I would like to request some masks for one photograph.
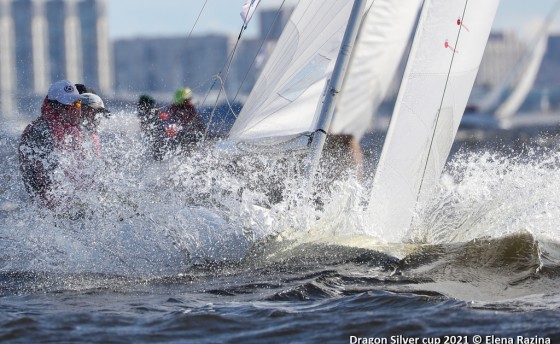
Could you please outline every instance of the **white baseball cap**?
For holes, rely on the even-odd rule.
[[[47,97],[49,100],[53,100],[63,104],[68,105],[75,103],[77,101],[81,100],[81,96],[73,84],[66,80],[61,80],[52,84],[49,89]]]
[[[103,110],[103,112],[108,113],[110,112],[105,108],[104,103],[101,98],[97,95],[92,93],[82,93],[81,96],[82,102],[82,106],[88,106],[94,109]]]

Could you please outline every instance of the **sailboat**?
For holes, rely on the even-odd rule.
[[[560,8],[560,2],[556,2],[549,12],[541,27],[531,42],[509,72],[498,85],[493,88],[490,93],[475,106],[476,112],[467,111],[463,118],[462,127],[466,129],[483,129],[506,130],[534,126],[544,126],[556,124],[560,121],[560,116],[550,116],[546,114],[518,116],[516,115],[532,89],[547,50],[549,36],[548,32],[552,23]],[[507,97],[504,96],[511,91]]]
[[[529,94],[534,84],[542,62],[545,55],[548,41],[548,35],[546,31],[543,31],[533,45],[531,45],[504,79],[481,102],[476,108],[475,112],[467,111],[464,116],[461,126],[466,129],[473,129],[498,130],[505,129],[507,130],[531,123],[523,123],[515,115]],[[516,84],[507,97],[503,99],[514,81]]]
[[[381,228],[387,241],[399,241],[410,226],[415,205],[435,184],[443,167],[473,84],[499,0],[426,0],[423,5],[412,48],[388,135],[376,173],[372,194],[367,211]],[[302,2],[296,7],[277,44],[226,140],[219,142],[219,148],[240,154],[257,154],[298,150],[307,152],[307,176],[313,179],[326,134],[330,127],[338,95],[345,92],[342,86],[345,73],[351,64],[351,50],[356,39],[367,8],[368,16],[376,13],[375,5],[383,1],[333,1],[311,0]],[[384,3],[398,4],[412,12],[408,26],[413,27],[415,15],[409,8],[418,2],[412,1],[407,5],[401,0]],[[401,20],[398,13],[394,21]]]
[[[319,125],[321,109],[326,97],[327,82],[332,76],[350,15],[351,1],[328,2],[308,1],[297,6],[254,88],[225,141],[220,143],[222,149],[227,146],[241,152],[261,151],[308,150],[311,135],[322,130],[350,134],[359,139],[367,129],[376,110],[389,87],[405,49],[414,26],[421,1],[417,0],[396,1],[392,0],[364,1],[364,11],[356,23],[358,31],[354,50],[350,57],[347,76],[341,90],[334,119],[327,124]]]

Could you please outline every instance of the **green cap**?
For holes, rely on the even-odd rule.
[[[174,103],[177,104],[181,104],[186,100],[191,98],[192,94],[192,90],[189,88],[183,88],[176,91],[174,97]]]

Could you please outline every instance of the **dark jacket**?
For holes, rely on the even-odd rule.
[[[46,99],[41,108],[41,116],[26,127],[20,138],[20,143],[18,148],[19,154],[20,170],[25,187],[29,194],[35,199],[37,199],[49,207],[54,205],[51,193],[52,189],[52,173],[58,166],[60,155],[67,151],[79,152],[81,149],[81,143],[84,138],[79,126],[71,125],[62,119],[58,113],[54,111]]]
[[[204,121],[197,111],[195,107],[191,102],[188,101],[179,105],[175,104],[167,106],[159,110],[157,114],[158,125],[157,125],[159,144],[163,150],[169,151],[178,148],[176,147],[186,148],[197,142],[203,137],[205,129],[205,125]]]

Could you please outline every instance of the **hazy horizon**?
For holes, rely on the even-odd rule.
[[[160,0],[156,2],[152,0],[120,0],[118,1],[107,1],[109,24],[109,35],[111,40],[131,38],[186,35],[194,28],[193,34],[199,35],[211,33],[231,34],[236,35],[240,30],[242,23],[239,14],[243,1],[219,0]],[[539,28],[541,23],[551,10],[558,0],[540,0],[536,2],[531,2],[524,0],[502,0],[494,24],[494,31],[515,31],[523,37],[528,37]],[[277,8],[283,0],[262,0],[260,8]],[[255,35],[258,30],[258,15],[248,27],[246,35]],[[550,31],[560,32],[560,15],[556,16]],[[283,6],[289,6],[295,4],[297,0],[286,0]]]

